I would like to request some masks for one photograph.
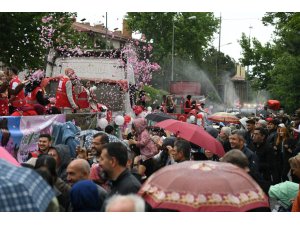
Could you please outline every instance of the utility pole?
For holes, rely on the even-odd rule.
[[[105,40],[105,47],[107,51],[107,34],[108,30],[107,23],[107,11],[106,13],[106,27]]]

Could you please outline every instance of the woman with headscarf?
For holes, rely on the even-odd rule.
[[[158,150],[150,136],[150,135],[147,129],[147,122],[145,118],[136,118],[138,119],[134,119],[132,126],[132,130],[135,135],[136,139],[136,140],[131,139],[128,141],[129,145],[135,144],[140,150],[140,153],[139,162],[136,162],[139,160],[135,160],[135,164],[139,163],[138,168],[138,173],[142,176],[147,175],[145,176],[150,176],[153,172],[153,162],[152,157],[158,153]]]
[[[67,167],[71,160],[71,157],[69,148],[67,145],[59,144],[58,145],[50,147],[49,152],[48,150],[48,155],[52,156],[56,161],[56,168],[57,176],[59,177],[66,182],[67,182],[67,175],[66,171]]]
[[[73,212],[100,212],[105,199],[103,194],[103,198],[99,199],[99,194],[98,189],[96,184],[90,180],[83,180],[76,182],[72,187],[70,194],[70,198],[73,210]]]

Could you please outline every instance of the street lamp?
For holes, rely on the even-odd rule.
[[[171,56],[172,54],[171,65],[171,81],[175,80],[174,79],[174,55],[175,39],[175,21],[173,17],[173,25],[172,40],[172,51]],[[196,16],[191,16],[186,19],[190,20],[193,20],[197,18]]]

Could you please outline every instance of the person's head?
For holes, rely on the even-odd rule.
[[[266,128],[267,126],[267,121],[260,119],[256,122],[255,127],[259,127]]]
[[[99,194],[97,186],[93,181],[89,180],[80,180],[73,185],[70,192],[70,200],[74,212],[100,212],[103,202],[100,201]]]
[[[105,132],[109,134],[113,134],[114,133],[114,129],[112,125],[107,125],[105,128]]]
[[[232,149],[238,149],[242,150],[244,146],[245,140],[244,136],[244,132],[243,132],[240,130],[234,130],[229,137],[229,141]]]
[[[38,149],[43,153],[47,154],[49,149],[51,145],[51,135],[49,134],[40,134],[38,142]]]
[[[42,154],[43,155],[39,155],[36,161],[34,168],[35,170],[40,169],[47,169],[47,171],[51,174],[52,180],[53,185],[55,183],[57,178],[56,165],[56,161],[50,156]]]
[[[165,95],[162,96],[163,101],[166,101],[167,100],[167,96]]]
[[[99,165],[102,167],[103,171],[107,177],[108,178],[112,180],[114,180],[118,177],[121,172],[123,172],[126,167],[128,159],[128,155],[126,146],[123,144],[119,142],[113,142],[105,145],[103,147],[100,158]]]
[[[205,148],[204,153],[204,154],[207,158],[208,159],[212,159],[214,155],[210,150],[206,150]]]
[[[272,119],[270,120],[269,120],[267,124],[267,128],[269,132],[277,129],[278,124],[278,120],[276,119]]]
[[[181,139],[179,139],[175,141],[174,146],[174,153],[173,157],[176,162],[180,162],[188,160],[190,160],[191,148],[191,146],[189,142],[185,140]]]
[[[289,163],[291,168],[292,173],[297,177],[300,178],[300,154],[297,155],[289,159]]]
[[[251,119],[250,119],[246,121],[246,130],[250,132],[254,132],[253,131],[255,128],[255,120]]]
[[[229,127],[222,127],[220,131],[219,136],[223,141],[224,139],[224,141],[229,139],[229,137],[231,134],[231,128]]]
[[[91,146],[91,150],[93,155],[100,156],[102,148],[105,144],[109,143],[109,138],[107,134],[103,133],[95,133],[97,134],[93,135],[93,138]]]
[[[89,89],[91,86],[91,85],[90,81],[87,81],[85,87]]]
[[[70,68],[66,68],[65,71],[65,75],[69,77],[70,78],[74,78],[75,72],[74,70]]]
[[[8,80],[6,79],[8,78],[4,72],[5,71],[0,71],[0,82],[2,83]]]
[[[9,68],[9,76],[17,75],[18,73],[18,68],[14,66],[13,66]]]
[[[48,155],[52,156],[56,161],[57,167],[58,168],[66,168],[70,161],[71,161],[71,157],[69,147],[68,145],[58,144],[59,145],[52,146],[49,148]]]
[[[222,162],[227,162],[237,166],[242,169],[246,171],[247,172],[249,172],[249,162],[247,157],[243,152],[238,149],[233,149],[229,151],[219,160]]]
[[[267,130],[261,127],[257,127],[257,129],[256,127],[253,133],[253,143],[259,144],[263,143],[266,139],[268,135]]]
[[[107,204],[105,210],[107,212],[145,212],[145,203],[143,199],[139,196],[135,194],[131,194],[127,195],[114,195],[110,198],[108,199]]]
[[[277,131],[277,135],[284,139],[287,139],[289,137],[289,133],[287,128],[285,127],[278,127]]]
[[[144,118],[137,118],[133,120],[132,126],[132,130],[135,134],[139,135],[140,134],[145,130],[146,130],[147,126],[147,120]]]
[[[48,169],[44,167],[42,167],[35,170],[46,182],[47,182],[49,186],[53,187],[55,183],[54,182],[53,178],[50,173]]]
[[[190,101],[192,96],[191,95],[187,95],[186,99],[187,97],[188,101],[189,99]]]
[[[86,160],[82,159],[73,159],[75,160],[71,161],[67,168],[67,179],[68,183],[72,186],[73,185],[80,180],[85,180],[89,178],[90,170],[90,166],[88,162]]]
[[[48,155],[54,158],[56,162],[56,165],[59,165],[60,164],[60,160],[59,155],[55,147],[52,146],[49,148]]]

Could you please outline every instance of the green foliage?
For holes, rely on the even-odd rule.
[[[272,83],[271,81],[268,87],[270,91],[276,99],[280,100],[288,111],[292,111],[299,107],[300,91],[299,92],[300,82],[299,76],[300,72],[300,56],[295,57],[285,52],[281,57],[277,59],[275,66],[271,73]]]
[[[155,106],[160,105],[160,104],[162,101],[162,97],[163,95],[167,95],[169,93],[167,92],[162,90],[156,89],[153,87],[145,85],[143,88],[144,91],[148,94],[151,99],[149,103],[148,101],[148,105]]]
[[[214,32],[216,32],[218,25],[218,20],[213,15],[213,13],[190,13],[160,12],[153,13],[128,13],[126,18],[129,26],[133,31],[138,31],[144,34],[148,41],[152,40],[155,51],[153,54],[157,61],[161,61],[167,56],[171,54],[172,48],[173,26],[174,21],[174,35],[175,39],[174,52],[182,58],[193,58],[196,60],[202,61],[202,57],[205,50],[208,46],[213,37]],[[197,17],[195,19],[191,19],[192,15]]]
[[[211,45],[214,33],[218,30],[219,24],[219,19],[214,17],[213,13],[197,12],[188,13],[188,12],[181,13],[171,12],[163,12],[147,13],[143,12],[141,13],[128,13],[126,17],[129,26],[133,32],[139,32],[145,35],[145,42],[151,42],[153,47],[153,60],[158,62],[161,67],[160,71],[153,74],[152,84],[168,91],[171,78],[172,64],[172,51],[173,23],[174,25],[174,80],[195,80],[199,81],[203,70],[215,84],[220,83],[224,74],[232,74],[235,69],[235,61],[222,53],[218,53]],[[216,77],[216,62],[218,56],[218,74]],[[189,74],[192,72],[187,68],[193,68],[192,71],[196,74]]]
[[[17,66],[20,70],[28,68],[35,69],[45,67],[46,55],[51,47],[55,48],[60,47],[71,49],[76,47],[79,48],[83,47],[90,48],[93,46],[93,40],[85,33],[81,33],[76,31],[71,27],[76,17],[76,13],[60,12],[51,13],[51,12],[16,13],[0,12],[0,49],[1,53],[0,57],[0,61],[4,62],[7,66],[13,65]]]
[[[266,13],[265,17],[263,17],[263,23],[266,25],[270,24],[275,26],[274,38],[273,43],[267,43],[263,45],[254,38],[250,42],[243,33],[240,42],[243,52],[243,59],[240,61],[245,65],[253,66],[252,73],[248,74],[248,77],[252,84],[252,86],[258,90],[268,90],[273,98],[280,100],[285,107],[287,111],[291,112],[297,108],[299,108],[299,104],[298,100],[300,96],[300,91],[299,87],[300,83],[299,77],[300,67],[300,13],[287,13],[281,12],[279,13]]]

